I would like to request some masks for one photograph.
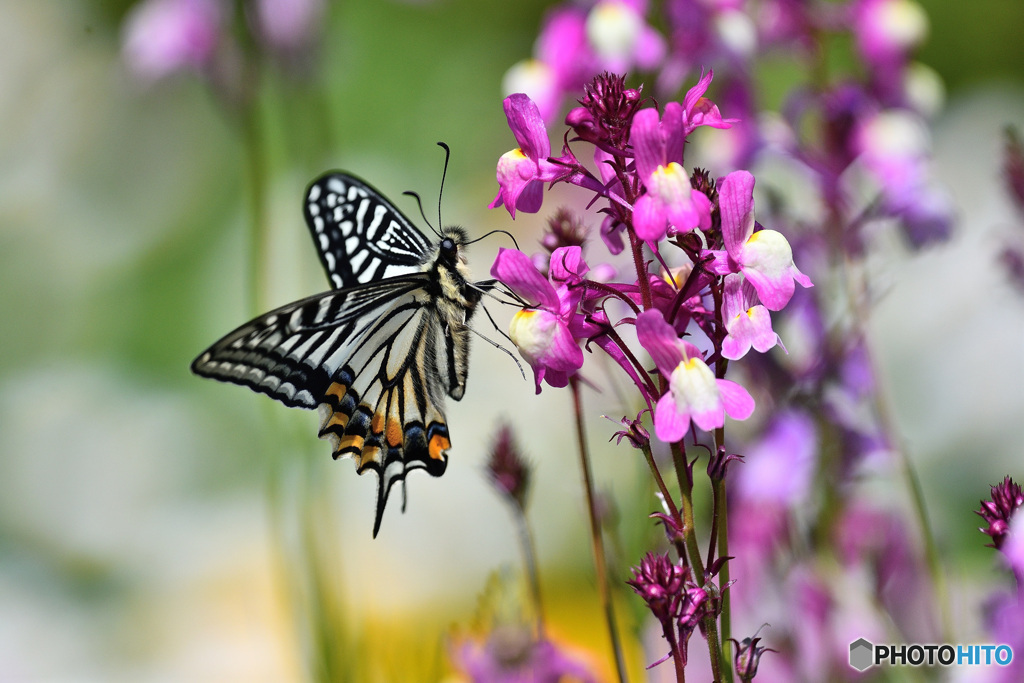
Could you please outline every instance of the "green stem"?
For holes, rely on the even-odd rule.
[[[536,619],[537,636],[538,640],[544,639],[545,630],[544,626],[545,622],[535,547],[531,530],[524,510],[515,504],[514,511],[520,543],[523,555],[528,582],[535,611]]]
[[[731,683],[733,676],[731,664],[732,657],[731,650],[732,645],[730,640],[731,634],[731,592],[726,588],[730,582],[729,560],[722,564],[719,574],[719,585],[722,589],[721,594],[722,606],[721,619],[721,630],[722,664],[725,675],[725,680]],[[728,539],[727,500],[724,479],[713,482],[715,502],[715,514],[718,519],[718,557],[728,557]]]
[[[906,486],[910,489],[914,512],[923,538],[926,561],[936,595],[940,613],[940,625],[943,642],[953,642],[953,637],[948,591],[935,537],[930,523],[923,489],[912,462],[904,447],[900,445],[897,449],[902,466]]]
[[[681,490],[682,510],[685,533],[685,542],[694,578],[699,586],[704,587],[706,583],[704,564],[701,557],[695,531],[692,494],[692,476],[686,460],[686,454],[681,441],[671,445],[674,463]],[[716,683],[723,681],[722,670],[722,658],[716,617],[709,615],[703,619],[706,634],[713,677]]]
[[[589,460],[589,453],[586,440],[578,379],[574,377],[569,380],[573,399],[578,445],[589,517],[592,548],[594,555],[598,586],[609,634],[619,682],[626,683],[627,679],[624,659],[622,653],[612,602],[602,535],[596,509],[593,484]]]
[[[677,521],[681,520],[679,511],[667,489],[666,485],[654,459],[649,443],[643,443],[640,448],[644,454],[646,461],[669,510],[670,516]]]

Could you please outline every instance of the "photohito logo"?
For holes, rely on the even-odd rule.
[[[849,665],[860,672],[876,665],[905,666],[967,666],[990,665],[1008,666],[1013,660],[1013,649],[1006,644],[996,645],[907,644],[873,644],[864,638],[860,638],[850,644]]]

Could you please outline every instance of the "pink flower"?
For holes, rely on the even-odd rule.
[[[776,415],[766,428],[760,440],[748,448],[743,467],[739,468],[735,481],[737,499],[747,502],[775,504],[784,509],[791,509],[806,504],[812,485],[818,450],[818,437],[813,420],[806,413],[788,410]]]
[[[637,172],[647,192],[637,200],[634,209],[634,227],[638,237],[651,244],[665,237],[670,223],[677,231],[685,232],[697,227],[706,229],[711,226],[711,204],[706,196],[692,187],[689,176],[682,165],[685,136],[683,128],[683,107],[676,102],[666,104],[664,116],[660,122],[657,110],[652,108],[641,110],[634,115],[630,135],[630,142],[634,149]]]
[[[774,331],[769,311],[757,301],[756,293],[751,285],[739,274],[731,274],[725,277],[723,304],[723,312],[727,333],[722,346],[722,355],[729,360],[737,360],[743,357],[752,347],[763,354],[780,342],[778,336]]]
[[[525,683],[529,682],[552,683],[568,679],[589,683],[593,683],[597,680],[587,667],[570,656],[551,640],[535,640],[529,630],[509,625],[500,625],[489,634],[486,642],[465,641],[455,650],[455,659],[472,681],[490,683]]]
[[[268,46],[287,52],[301,50],[314,40],[323,24],[323,18],[325,7],[324,0],[258,0],[255,4],[255,14],[258,33]]]
[[[490,274],[532,305],[519,311],[511,321],[509,334],[520,353],[534,370],[537,394],[541,392],[541,383],[546,380],[550,386],[565,387],[569,379],[583,364],[583,353],[570,329],[581,295],[569,287],[585,275],[587,268],[581,257],[580,246],[558,248],[552,253],[550,271],[558,287],[543,276],[527,255],[515,250],[500,248]]]
[[[693,345],[679,339],[658,310],[647,310],[636,318],[637,335],[641,345],[650,353],[659,370],[669,381],[669,389],[656,405],[654,416],[655,433],[664,442],[678,442],[687,433],[691,419],[701,429],[707,431],[723,426],[725,415],[744,421],[754,410],[754,400],[746,390],[735,382],[716,378]]]
[[[921,6],[912,0],[860,0],[853,8],[853,27],[858,47],[868,64],[878,68],[890,68],[901,65],[911,50],[921,43],[927,34],[928,26],[927,16]]]
[[[782,309],[793,296],[796,282],[805,287],[813,287],[812,281],[794,265],[791,246],[783,235],[777,231],[763,229],[755,232],[753,191],[755,179],[748,171],[736,171],[726,176],[719,184],[719,201],[722,233],[726,251],[713,251],[714,259],[708,266],[711,271],[721,275],[741,272],[755,289],[760,300],[768,310],[776,311]]]
[[[713,78],[713,70],[709,70],[706,74],[702,75],[697,84],[688,91],[683,101],[683,134],[684,138],[700,126],[707,126],[719,129],[727,129],[739,121],[735,119],[723,119],[716,104],[704,96]]]
[[[532,213],[538,211],[542,203],[543,181],[554,179],[562,169],[549,162],[550,143],[544,123],[536,104],[525,95],[518,92],[504,99],[504,108],[508,122],[519,146],[501,156],[497,166],[497,179],[501,189],[489,208],[496,208],[504,204],[514,219],[516,209]]]
[[[634,65],[643,71],[653,69],[663,60],[666,50],[665,40],[645,22],[646,4],[645,0],[600,0],[589,12],[586,22],[586,35],[599,60],[599,69],[615,73],[623,73],[633,70]]]
[[[155,81],[182,70],[205,68],[214,57],[220,36],[222,18],[220,4],[215,0],[148,0],[133,7],[125,20],[123,42],[124,57],[130,69],[144,81]]]
[[[504,76],[502,86],[505,93],[526,93],[536,104],[543,119],[549,122],[554,120],[561,109],[566,94],[577,90],[594,70],[595,57],[587,41],[585,28],[586,14],[582,7],[558,7],[546,15],[535,45],[533,57],[519,62],[509,69]]]
[[[537,106],[530,98],[520,92],[504,99],[504,108],[509,125],[518,143],[518,147],[504,154],[499,160],[497,167],[497,179],[501,190],[488,208],[496,208],[504,204],[514,219],[516,209],[533,214],[539,210],[543,199],[543,183],[558,180],[568,175],[566,167],[549,161],[551,147],[545,125]]]

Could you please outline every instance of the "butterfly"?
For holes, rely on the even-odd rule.
[[[333,458],[353,458],[359,475],[372,470],[379,476],[373,536],[377,536],[390,489],[411,471],[422,468],[435,477],[444,474],[451,444],[444,412],[445,394],[458,401],[464,396],[468,369],[470,320],[483,293],[493,286],[493,281],[471,282],[464,255],[468,235],[459,227],[444,227],[433,244],[381,193],[354,175],[334,170],[311,182],[305,194],[304,214],[322,264],[334,289],[278,308],[247,323],[222,338],[195,359],[191,367],[197,375],[246,386],[290,406],[320,410],[320,438],[330,440]]]

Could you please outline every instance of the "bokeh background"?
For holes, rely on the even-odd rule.
[[[475,342],[467,398],[447,408],[454,449],[445,477],[410,476],[406,514],[396,490],[378,539],[370,539],[375,483],[329,458],[313,413],[289,410],[241,388],[196,379],[187,368],[196,354],[250,316],[246,132],[209,85],[186,75],[146,85],[125,68],[120,41],[128,0],[5,0],[0,9],[0,680],[297,680],[343,670],[348,680],[436,680],[450,675],[449,643],[494,606],[494,586],[519,569],[514,526],[482,470],[499,419],[512,421],[536,467],[532,509],[552,632],[601,672],[607,669],[567,395],[547,388],[539,397],[503,353]],[[1003,126],[1024,126],[1024,6],[1015,0],[923,1],[932,29],[919,59],[936,69],[947,87],[947,103],[932,132],[936,173],[955,199],[959,221],[952,241],[913,256],[895,250],[872,265],[887,291],[870,324],[898,422],[920,473],[951,581],[957,621],[967,634],[977,633],[979,598],[1000,577],[972,512],[991,484],[1024,469],[1024,300],[996,264],[1002,244],[1024,232],[1006,197],[1000,173]],[[365,177],[415,216],[415,203],[398,199],[405,189],[419,192],[433,215],[443,160],[437,139],[453,148],[443,204],[444,219],[479,235],[493,228],[513,229],[527,252],[534,249],[543,218],[486,209],[495,192],[494,163],[513,143],[501,109],[503,74],[531,50],[546,2],[351,0],[327,6],[315,68],[268,72],[258,108],[266,156],[271,251],[262,278],[266,300],[274,306],[326,288],[301,217],[301,195],[308,181],[327,168],[345,168]],[[613,391],[586,394],[598,486],[615,501],[622,542],[612,555],[632,563],[658,534],[645,517],[652,505],[643,463],[635,451],[604,446],[616,426],[596,416],[624,414]],[[472,246],[471,266],[483,278],[503,240],[494,236]],[[629,629],[641,615],[625,598],[619,608]],[[878,496],[904,496],[899,486],[881,483]],[[629,651],[631,665],[642,671],[643,653]]]

